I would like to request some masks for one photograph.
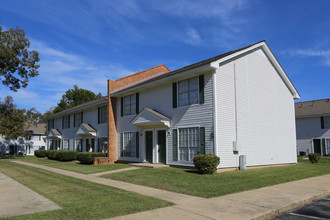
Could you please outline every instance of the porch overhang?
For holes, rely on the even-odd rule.
[[[171,119],[156,111],[152,109],[146,108],[144,108],[140,113],[133,118],[130,122],[131,123],[135,126],[140,128],[157,127],[164,127],[169,128]]]
[[[89,125],[85,123],[83,123],[77,128],[76,133],[76,134],[82,137],[96,137],[96,130]]]
[[[52,139],[62,139],[61,133],[56,129],[51,129],[48,134],[47,137],[47,138]]]

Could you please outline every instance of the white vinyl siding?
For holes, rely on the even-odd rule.
[[[131,115],[135,115],[136,113],[136,94],[132,94],[134,95],[125,96],[123,99],[123,116]]]
[[[124,132],[123,135],[123,157],[131,157],[135,158],[136,156],[136,132]]]
[[[199,152],[199,130],[198,126],[193,128],[180,128],[179,131],[179,138],[178,136],[179,144],[179,160],[184,161],[192,161],[195,155],[196,156]]]
[[[195,104],[199,103],[198,102],[199,96],[199,84],[198,77],[194,77],[192,78],[186,79],[178,82],[178,105],[179,107],[184,106]]]

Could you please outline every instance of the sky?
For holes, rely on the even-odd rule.
[[[35,108],[42,113],[57,105],[63,94],[75,84],[82,88],[106,95],[107,79],[115,80],[124,76],[147,69],[164,63],[171,71],[223,53],[265,40],[286,72],[301,96],[301,101],[330,98],[330,1],[326,0],[267,0],[165,0],[54,0],[0,0],[0,22],[4,29],[19,27],[24,30],[31,42],[30,49],[38,51],[40,58],[39,76],[30,79],[28,87],[15,92],[0,84],[0,99],[10,94],[19,108]]]

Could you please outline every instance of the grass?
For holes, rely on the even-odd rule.
[[[293,165],[278,167],[273,167],[257,169],[253,169],[244,171],[236,171],[220,173],[212,175],[201,175],[192,170],[167,167],[167,168],[150,169],[150,168],[141,169],[102,176],[103,177],[132,183],[171,191],[196,196],[208,198],[259,188],[297,180],[326,174],[330,173],[330,158],[322,158],[318,164],[313,164],[306,160],[299,158],[297,165]]]
[[[98,165],[92,165],[78,164],[74,162],[71,161],[67,162],[63,162],[54,160],[50,160],[45,158],[40,158],[33,156],[27,156],[23,157],[16,157],[17,160],[19,160],[36,164],[39,164],[62,169],[81,173],[86,174],[96,173],[101,172],[119,169],[131,167],[129,165],[125,164],[118,163],[114,164]]]
[[[53,201],[64,209],[58,210],[28,214],[10,218],[8,219],[96,219],[108,218],[168,206],[172,203],[165,201],[110,187],[70,177],[64,176],[40,169],[17,164],[8,161],[3,158],[0,162],[0,172],[1,172]]]

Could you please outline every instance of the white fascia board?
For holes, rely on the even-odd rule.
[[[127,93],[131,93],[142,88],[150,86],[154,84],[162,83],[168,81],[175,81],[175,79],[185,75],[187,74],[204,71],[211,70],[215,68],[209,64],[205,65],[192,69],[185,71],[157,80],[147,83],[143,83],[140,85],[136,86],[111,94],[111,97],[122,96],[122,95]]]
[[[218,60],[211,63],[211,66],[218,69],[220,64],[237,56],[241,55],[250,51],[258,48],[262,48],[265,53],[277,71],[284,82],[287,86],[291,93],[294,99],[300,99],[300,96],[298,92],[295,88],[285,72],[273,54],[268,46],[265,42],[261,42],[248,48],[235,53]]]
[[[326,113],[328,114],[320,114],[310,115],[300,116],[296,116],[296,119],[305,118],[321,117],[324,116],[330,116],[330,113]]]

